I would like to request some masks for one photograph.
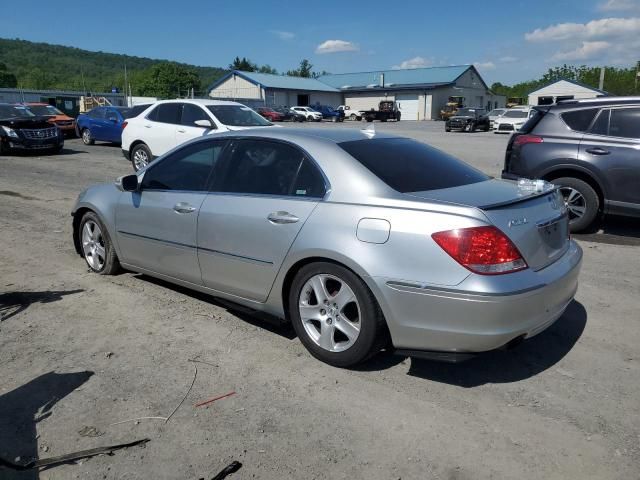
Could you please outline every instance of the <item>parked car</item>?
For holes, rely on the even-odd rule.
[[[322,105],[314,105],[313,109],[321,114],[323,119],[330,120],[335,123],[336,122],[340,122],[344,121],[345,116],[343,111],[334,109],[330,106]]]
[[[470,132],[474,132],[478,129],[489,131],[489,118],[484,108],[459,108],[456,113],[445,121],[445,131],[448,132],[455,130]]]
[[[284,115],[277,111],[271,108],[267,107],[260,107],[256,109],[257,114],[258,113],[266,119],[272,122],[280,121],[284,121]]]
[[[410,355],[456,360],[480,352],[513,345],[542,331],[560,317],[576,292],[583,251],[568,235],[567,214],[558,191],[544,182],[534,190],[490,177],[447,154],[418,141],[357,129],[256,128],[245,131],[208,135],[179,146],[134,175],[122,177],[117,182],[93,186],[81,193],[73,209],[73,243],[93,273],[114,274],[120,267],[154,276],[291,321],[303,345],[319,360],[341,367],[356,365],[385,347]]]
[[[495,121],[494,133],[510,133],[517,132],[534,113],[532,107],[514,107],[509,109]]]
[[[76,122],[76,130],[85,145],[92,145],[97,141],[101,141],[120,144],[122,131],[127,124],[127,120],[138,115],[144,109],[144,105],[133,107],[102,106],[94,108],[88,112],[78,116]]]
[[[130,120],[122,133],[122,152],[125,158],[132,162],[133,168],[137,171],[159,156],[188,140],[209,134],[253,128],[274,126],[274,125],[250,108],[235,102],[208,100],[187,99],[183,100],[168,100],[156,102],[140,115]]]
[[[494,130],[496,120],[504,114],[507,110],[506,108],[496,108],[490,111],[487,117],[489,117],[490,129]]]
[[[389,120],[393,120],[400,121],[401,117],[401,113],[396,102],[389,100],[384,100],[379,102],[378,110],[372,109],[364,112],[363,117],[367,122],[373,122],[374,120],[378,120],[385,122]]]
[[[321,121],[323,117],[322,114],[309,107],[294,106],[290,109],[294,112],[305,117],[306,121]]]
[[[359,121],[363,118],[364,112],[359,110],[351,109],[349,106],[341,105],[336,108],[338,110],[344,111],[345,119],[349,119],[353,121]]]
[[[510,140],[507,147],[502,178],[515,179],[521,177],[545,179],[559,186],[569,212],[571,231],[577,232],[589,229],[601,214],[613,214],[640,217],[640,97],[603,97],[594,99],[564,101],[552,106],[535,107],[531,118]]]
[[[64,143],[64,135],[58,127],[50,123],[47,117],[34,115],[28,108],[22,105],[15,105],[0,103],[0,154],[6,154],[13,151],[36,150],[57,153],[63,149]]]
[[[44,103],[25,103],[21,105],[25,105],[34,115],[46,117],[50,123],[57,126],[63,133],[67,137],[75,137],[75,119],[69,116],[54,106]]]
[[[283,119],[282,121],[293,121],[302,122],[306,121],[306,116],[293,112],[289,107],[283,106],[278,106],[273,109],[282,115]]]

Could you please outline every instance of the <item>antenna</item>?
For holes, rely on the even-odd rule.
[[[366,127],[367,128],[362,129],[363,134],[367,136],[369,139],[373,138],[376,134],[376,133],[374,125],[375,125],[372,121],[371,124]]]

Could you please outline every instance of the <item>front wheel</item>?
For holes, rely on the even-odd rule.
[[[350,117],[349,117],[351,121],[356,121],[358,118],[356,114],[351,114]]]
[[[384,345],[387,338],[384,317],[373,295],[360,278],[348,269],[332,263],[319,262],[304,266],[296,275],[289,293],[288,310],[295,330],[301,342],[314,357],[328,364],[339,367],[350,367],[362,362],[379,351]]]
[[[600,201],[597,192],[587,183],[580,179],[569,177],[563,177],[552,180],[552,182],[560,187],[560,191],[564,199],[569,215],[569,221],[570,231],[573,233],[586,230],[594,224],[600,208]]]
[[[148,165],[151,162],[152,156],[151,152],[148,147],[144,144],[137,144],[131,152],[131,160],[133,168],[136,172]]]
[[[90,269],[94,272],[103,275],[111,275],[116,273],[121,268],[114,248],[106,229],[98,217],[94,212],[87,212],[82,218],[78,234],[82,252],[82,255]]]

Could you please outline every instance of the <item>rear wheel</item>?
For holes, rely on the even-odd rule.
[[[387,337],[383,315],[372,293],[357,275],[342,266],[326,262],[317,262],[305,266],[295,275],[289,295],[289,312],[296,332],[302,343],[313,356],[326,363],[339,367],[349,367],[360,363],[379,351],[385,344]]]
[[[349,120],[356,121],[358,118],[356,114],[351,114],[349,118],[351,119]]]
[[[82,218],[78,234],[83,256],[90,269],[94,272],[103,275],[111,275],[119,271],[120,265],[114,248],[106,229],[96,214],[92,212],[87,212]]]
[[[131,154],[131,160],[133,168],[136,172],[143,168],[151,162],[152,155],[148,147],[144,144],[138,144],[132,149]]]
[[[569,215],[570,229],[571,232],[578,232],[586,230],[594,224],[600,208],[600,201],[597,193],[591,185],[584,181],[573,177],[561,177],[551,181],[560,187],[560,191],[563,196]]]
[[[89,128],[84,128],[82,131],[81,136],[82,140],[85,145],[94,145],[95,141],[93,137]]]

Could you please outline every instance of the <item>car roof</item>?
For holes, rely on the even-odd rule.
[[[214,100],[204,99],[174,99],[170,100],[162,100],[154,103],[156,104],[171,103],[188,103],[195,104],[203,106],[224,105],[234,105],[245,106],[242,104],[237,102],[229,101]]]
[[[640,105],[640,96],[612,97],[602,96],[604,97],[597,97],[585,99],[569,100],[561,100],[559,103],[547,106],[542,106],[550,109],[551,110],[570,110],[578,108],[610,106]]]

